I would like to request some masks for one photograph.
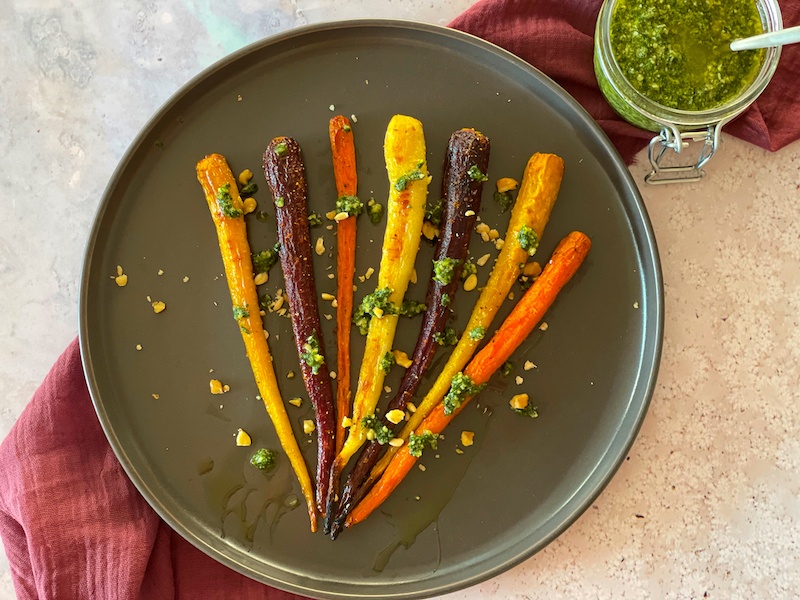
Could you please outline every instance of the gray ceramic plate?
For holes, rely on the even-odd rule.
[[[554,83],[519,59],[481,40],[444,28],[400,22],[372,21],[325,25],[298,30],[252,45],[213,66],[177,93],[146,126],[111,179],[91,236],[83,273],[80,335],[86,374],[99,418],[121,463],[142,494],[171,526],[202,550],[240,572],[277,587],[316,597],[422,597],[466,587],[510,568],[549,543],[586,509],[615,472],[638,431],[654,386],[662,338],[662,287],[655,243],[643,205],[627,169],[595,122]],[[309,532],[305,510],[292,508],[300,493],[285,459],[271,479],[249,466],[248,459],[256,447],[277,447],[274,432],[262,406],[234,322],[213,226],[194,172],[195,162],[211,151],[225,154],[237,172],[250,167],[260,185],[260,207],[273,214],[259,161],[267,142],[277,134],[297,137],[305,154],[312,210],[327,212],[335,196],[327,134],[332,105],[337,113],[354,114],[361,196],[386,200],[387,185],[381,150],[385,128],[393,113],[412,114],[424,123],[433,177],[431,197],[438,198],[443,154],[451,131],[472,126],[491,137],[490,183],[500,176],[520,177],[527,158],[535,151],[558,153],[566,162],[565,181],[538,254],[542,262],[568,231],[583,229],[595,243],[587,261],[547,314],[548,331],[536,331],[514,357],[515,373],[508,379],[499,378],[454,422],[437,452],[424,455],[425,472],[415,470],[376,515],[334,541]],[[271,314],[265,317],[278,374],[299,370],[287,319]],[[358,275],[377,265],[383,227],[359,220]],[[316,261],[318,291],[333,291],[335,236],[321,227],[329,253]],[[515,415],[506,405],[511,394],[529,392],[541,415],[536,421]],[[275,223],[249,219],[252,248],[270,247],[276,239]],[[499,213],[488,184],[480,217],[503,232],[509,215]],[[312,413],[307,401],[302,408],[288,407],[311,464],[315,447],[300,425]],[[424,242],[417,262],[420,281],[409,294],[422,300],[432,249]],[[411,353],[419,321],[403,321],[395,346]],[[461,292],[456,300],[457,326],[464,323],[477,294]],[[461,429],[476,431],[476,443],[461,455],[455,452]],[[285,397],[305,396],[301,381],[281,378]],[[235,447],[234,434],[240,426],[254,437],[251,449]],[[209,378],[221,378],[232,390],[221,397],[209,394]],[[477,257],[495,250],[475,235],[470,252]],[[122,289],[111,278],[120,264],[130,279]],[[277,268],[265,290],[274,293],[283,284]],[[154,314],[147,297],[166,302],[166,312]],[[325,322],[327,350],[332,357],[333,322]],[[359,365],[362,338],[354,333],[354,364]],[[356,301],[373,288],[359,282]],[[396,367],[387,384],[396,387],[400,374]],[[539,368],[524,372],[526,358]]]

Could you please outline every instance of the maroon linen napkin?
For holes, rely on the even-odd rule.
[[[604,99],[595,80],[592,61],[594,28],[602,0],[481,0],[449,24],[449,26],[485,39],[517,55],[552,78],[577,100],[603,128],[626,162],[630,163],[637,152],[645,146],[654,134],[634,127],[617,115]],[[769,85],[759,98],[745,113],[725,127],[724,131],[768,150],[775,151],[800,138],[800,44],[784,47],[778,68]],[[800,24],[800,0],[782,0],[780,4],[785,27]]]
[[[126,476],[107,441],[95,413],[83,375],[77,339],[63,353],[0,447],[0,529],[18,599],[154,599],[250,599],[287,600],[303,597],[279,591],[234,572],[201,552],[168,527],[153,511]]]

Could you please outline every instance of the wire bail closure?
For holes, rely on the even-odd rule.
[[[722,127],[728,120],[724,120],[713,124],[709,124],[705,130],[681,132],[676,125],[665,125],[659,134],[651,139],[648,148],[648,158],[653,170],[645,176],[645,182],[652,185],[676,183],[696,182],[703,178],[705,174],[703,167],[712,157],[720,146],[720,134]],[[680,154],[682,150],[688,147],[690,141],[696,143],[702,143],[702,147],[699,152],[694,164],[664,166],[664,160],[668,149],[673,150],[675,154]]]

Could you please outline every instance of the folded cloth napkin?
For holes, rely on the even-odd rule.
[[[595,79],[592,62],[594,29],[602,0],[481,0],[451,22],[449,26],[485,39],[519,56],[552,78],[580,103],[603,128],[626,162],[630,163],[636,153],[644,147],[654,135],[630,125],[615,113],[602,96]],[[768,87],[745,113],[725,127],[724,131],[768,150],[775,151],[800,138],[800,43],[783,47],[779,66]],[[780,4],[785,26],[800,25],[800,0],[782,0]]]
[[[96,417],[83,376],[77,340],[68,347],[0,447],[0,531],[19,598],[208,599],[297,598],[239,575],[203,554],[166,526],[136,491],[113,454]],[[555,79],[595,117],[628,161],[652,136],[623,122],[602,99],[592,72],[592,34],[600,3],[596,0],[482,0],[453,22],[451,26],[487,39],[515,53]],[[785,48],[781,64],[769,88],[746,114],[727,127],[728,132],[773,151],[800,137],[800,45]],[[782,2],[786,24],[800,22],[800,0]]]
[[[95,413],[83,375],[78,343],[75,339],[59,359],[0,447],[0,529],[18,599],[192,599],[252,599],[285,600],[303,597],[273,589],[237,573],[210,558],[169,528],[152,510],[126,476],[107,441]]]

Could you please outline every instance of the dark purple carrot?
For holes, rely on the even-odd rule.
[[[408,402],[418,390],[423,376],[431,364],[451,313],[450,305],[457,290],[463,265],[467,257],[471,235],[480,207],[482,188],[489,161],[490,145],[488,138],[473,129],[462,129],[451,134],[447,150],[442,185],[442,196],[445,201],[442,211],[440,231],[434,254],[434,267],[426,295],[426,307],[420,332],[410,365],[406,371],[396,394],[389,403],[385,415],[394,410],[405,410]],[[382,444],[376,439],[366,444],[345,483],[336,515],[327,515],[324,530],[329,531],[334,540],[342,528],[349,512],[370,488],[369,474],[381,454]],[[390,430],[394,425],[384,416],[381,424]]]
[[[303,379],[316,415],[316,428],[318,439],[318,455],[316,479],[316,501],[318,510],[323,513],[326,507],[331,468],[335,454],[335,441],[334,402],[328,366],[325,357],[314,278],[307,203],[307,187],[303,162],[299,144],[293,138],[279,137],[272,140],[264,154],[263,164],[264,172],[275,202],[281,263],[291,315],[291,321]]]

